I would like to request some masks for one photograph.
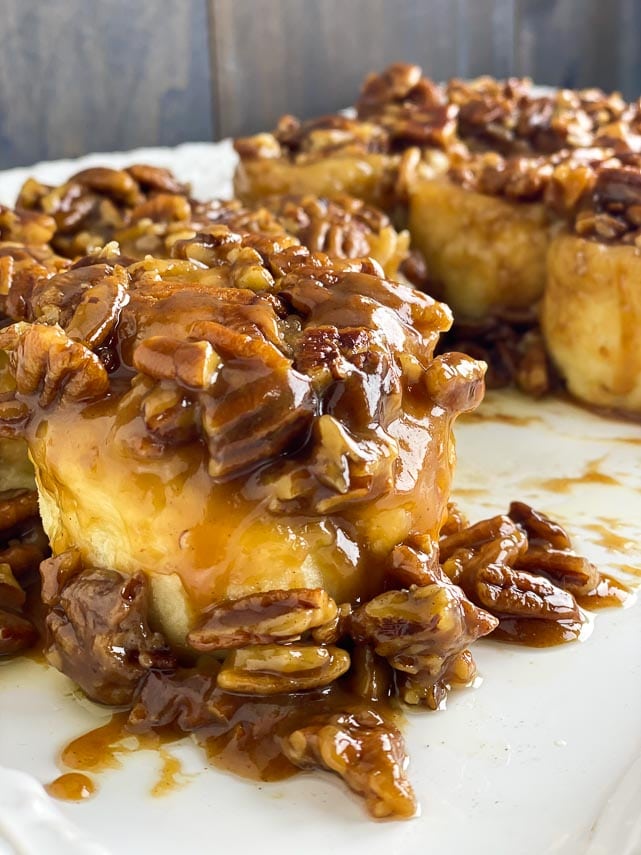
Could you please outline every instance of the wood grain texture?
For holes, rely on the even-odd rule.
[[[331,111],[353,102],[365,74],[398,60],[417,62],[433,77],[527,74],[539,82],[557,85],[620,88],[628,98],[641,94],[641,0],[300,0],[0,0],[0,168],[91,151],[127,149],[143,145],[170,145],[185,141],[250,133],[271,127],[285,111],[305,117]]]
[[[1,0],[0,19],[0,167],[27,164],[45,158],[72,156],[91,151],[126,149],[144,145],[172,145],[185,140],[211,139],[213,130],[206,0],[29,0]]]
[[[279,115],[288,112],[303,117],[324,113],[353,103],[365,74],[395,61],[419,62],[431,76],[442,77],[454,76],[459,69],[457,41],[458,7],[456,0],[341,0],[210,0],[216,75],[217,126],[223,135],[249,133],[273,126]]]
[[[641,90],[641,56],[639,49],[641,38],[641,5],[638,0],[523,0],[517,0],[517,25],[516,66],[519,73],[533,77],[538,82],[557,86],[578,87],[600,86],[606,90],[622,89],[627,97],[638,97]]]
[[[457,74],[462,77],[474,77],[485,74],[491,74],[496,77],[509,77],[515,73],[515,55],[516,35],[515,31],[516,11],[516,0],[458,0],[458,53]]]

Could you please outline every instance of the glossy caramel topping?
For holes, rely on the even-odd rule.
[[[188,610],[255,591],[324,585],[339,603],[377,592],[385,553],[408,537],[434,538],[440,528],[448,495],[452,461],[451,424],[456,415],[475,406],[482,392],[482,365],[456,354],[431,357],[438,334],[451,323],[448,310],[427,296],[387,280],[372,261],[332,261],[288,239],[238,234],[219,224],[173,248],[176,259],[129,264],[110,250],[34,287],[29,302],[32,324],[17,324],[0,333],[3,345],[13,352],[18,401],[32,411],[27,434],[39,475],[42,505],[55,553],[79,546],[86,564],[169,577],[155,602],[183,589],[189,606],[179,621],[184,633],[193,619]],[[267,543],[272,552],[264,562],[247,562],[247,557]],[[127,507],[131,529],[122,526],[122,503]]]

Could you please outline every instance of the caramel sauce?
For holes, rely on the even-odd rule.
[[[234,710],[224,724],[210,726],[195,737],[205,749],[209,762],[217,767],[249,779],[268,782],[287,779],[301,770],[292,764],[283,753],[282,740],[296,729],[309,725],[330,715],[373,710],[390,722],[398,723],[399,713],[395,712],[388,701],[366,702],[335,684],[321,692],[303,693],[274,698],[253,698],[249,696],[227,696]]]
[[[203,748],[210,765],[247,779],[266,782],[283,780],[301,771],[288,760],[283,751],[282,739],[298,728],[312,724],[334,714],[347,714],[373,710],[388,722],[398,727],[403,717],[390,700],[365,701],[338,685],[333,685],[322,691],[270,697],[243,696],[220,692],[218,697],[227,717],[219,723],[204,726],[193,732],[194,739]],[[186,734],[177,727],[165,727],[144,733],[133,734],[127,727],[128,712],[120,712],[112,715],[108,722],[71,741],[61,752],[60,759],[64,765],[78,772],[98,773],[123,767],[123,756],[140,749],[157,750],[163,763],[158,780],[151,790],[152,796],[161,797],[185,784],[180,761],[163,748],[167,744],[185,738]]]
[[[575,598],[581,607],[593,611],[613,607],[619,607],[623,605],[630,595],[630,589],[625,585],[607,574],[601,573],[599,582],[595,588],[586,594],[582,595],[575,595]]]
[[[559,493],[569,493],[574,486],[584,484],[598,484],[618,486],[620,482],[612,476],[602,472],[598,468],[604,458],[600,458],[596,460],[588,463],[584,472],[580,475],[557,478],[544,479],[542,480],[536,479],[533,483],[549,491]]]
[[[118,755],[127,750],[121,743],[129,735],[124,732],[124,726],[127,719],[127,713],[114,713],[108,723],[88,732],[73,740],[64,747],[60,755],[60,759],[64,765],[72,769],[84,771],[100,772],[110,769],[121,768],[122,764]]]
[[[113,714],[107,723],[92,730],[69,742],[61,751],[60,760],[66,767],[80,771],[103,772],[110,769],[122,768],[122,756],[137,750],[160,750],[164,744],[173,742],[181,738],[182,734],[164,729],[142,734],[133,734],[125,728],[129,712],[119,712]],[[176,774],[179,770],[170,771],[173,764],[169,764],[170,774]]]
[[[485,497],[488,495],[488,491],[486,489],[476,488],[466,488],[456,487],[455,492],[456,496],[459,496],[471,498]]]
[[[486,409],[482,403],[479,409],[464,414],[460,417],[462,422],[494,422],[514,426],[527,426],[538,423],[542,423],[544,420],[537,416],[519,416],[507,413],[496,412]]]
[[[528,646],[538,648],[551,647],[576,641],[580,639],[585,627],[585,623],[578,621],[555,621],[509,618],[501,618],[499,626],[491,634],[488,638],[501,642]]]
[[[82,801],[91,797],[96,791],[96,787],[93,781],[87,775],[76,772],[72,772],[63,774],[50,783],[45,786],[45,790],[50,796],[59,800],[68,801]]]
[[[68,743],[60,753],[61,764],[76,771],[63,775],[46,788],[49,793],[57,798],[75,799],[88,797],[84,795],[77,798],[71,795],[61,795],[65,786],[72,794],[74,785],[79,787],[83,778],[91,785],[90,795],[96,789],[95,784],[82,773],[91,772],[95,774],[109,770],[122,768],[123,757],[138,750],[154,750],[158,752],[162,764],[156,781],[151,790],[151,796],[162,797],[183,786],[185,782],[181,761],[166,750],[165,745],[185,737],[181,731],[164,728],[143,734],[132,734],[127,728],[128,712],[113,713],[107,723],[85,733]],[[56,785],[56,792],[51,792],[49,788]]]
[[[163,797],[180,788],[186,783],[185,779],[180,777],[183,773],[181,761],[161,747],[159,750],[162,765],[157,782],[152,788],[151,795],[157,798]]]
[[[636,567],[626,564],[618,565],[621,570],[626,573],[633,576],[641,577],[641,567]]]
[[[594,542],[598,545],[614,550],[627,551],[635,545],[635,541],[631,537],[619,535],[612,529],[618,524],[616,520],[611,520],[603,518],[608,525],[594,522],[587,525],[585,527],[599,536]]]

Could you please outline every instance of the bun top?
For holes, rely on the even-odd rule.
[[[333,503],[374,498],[393,486],[398,444],[388,430],[409,406],[425,417],[436,404],[456,412],[470,408],[482,388],[482,369],[472,360],[457,356],[432,358],[440,334],[451,326],[450,309],[421,292],[388,280],[373,260],[334,260],[306,249],[293,237],[237,233],[220,223],[174,245],[172,259],[129,261],[114,243],[57,275],[36,281],[16,309],[20,321],[0,332],[0,346],[11,351],[19,402],[34,416],[58,410],[91,408],[103,400],[112,405],[135,388],[142,445],[160,456],[165,448],[200,442],[207,451],[209,476],[224,482],[278,461],[281,478],[278,502],[324,513]],[[457,383],[466,387],[462,397],[451,393]],[[282,457],[296,461],[289,472]]]

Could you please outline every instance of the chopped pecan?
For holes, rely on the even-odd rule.
[[[218,686],[224,690],[241,694],[266,695],[302,691],[329,685],[349,669],[350,658],[347,652],[337,647],[329,646],[262,644],[240,648],[228,654],[218,675]]]
[[[638,168],[630,166],[622,166],[618,167],[605,167],[599,170],[596,181],[595,190],[595,200],[602,205],[620,204],[624,207],[632,206],[641,204],[641,173]]]
[[[15,211],[0,204],[0,241],[9,241],[34,246],[43,246],[49,243],[55,231],[55,219],[43,213],[19,209]]]
[[[251,645],[298,640],[305,632],[334,620],[337,616],[337,605],[323,589],[310,589],[273,590],[245,596],[237,600],[228,601],[211,607],[204,612],[196,627],[189,633],[188,643],[197,650],[208,652],[216,650],[235,648]]]
[[[142,414],[145,425],[153,439],[165,444],[176,445],[184,444],[196,439],[198,434],[196,414],[194,402],[189,399],[180,387],[170,382],[162,382],[153,385],[144,397],[142,403]]]
[[[140,372],[159,380],[174,380],[186,389],[197,390],[210,388],[215,381],[221,361],[219,356],[208,341],[184,341],[164,336],[156,336],[140,342],[133,355],[133,365]]]
[[[341,776],[352,790],[363,797],[370,813],[377,818],[392,816],[409,818],[416,813],[416,801],[411,787],[404,774],[407,763],[402,737],[397,729],[384,722],[375,712],[368,712],[331,716],[325,721],[296,730],[283,742],[283,750],[290,761],[301,768],[324,768]]]
[[[146,200],[133,208],[129,216],[130,223],[136,223],[142,220],[151,220],[152,222],[168,224],[174,222],[187,222],[191,219],[192,208],[188,200],[182,196],[164,193],[160,193],[152,198]],[[117,230],[114,237],[117,242],[121,240]]]

